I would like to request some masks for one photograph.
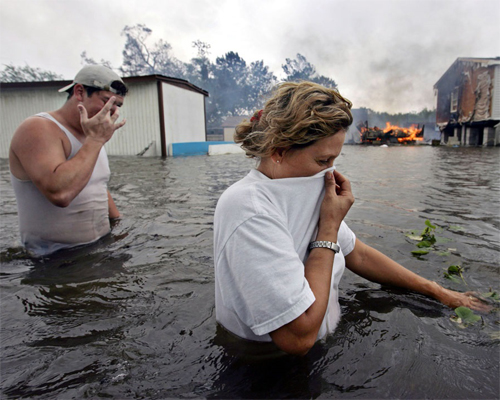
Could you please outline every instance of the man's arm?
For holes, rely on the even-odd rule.
[[[88,182],[91,176],[101,148],[111,137],[115,130],[123,126],[124,121],[118,124],[114,123],[118,117],[118,112],[110,116],[110,110],[116,98],[111,98],[94,118],[88,119],[85,109],[80,109],[82,127],[86,134],[82,147],[72,159],[67,160],[64,145],[64,133],[51,121],[40,118],[30,118],[21,125],[16,132],[11,143],[10,155],[11,159],[11,171],[18,179],[28,179],[32,181],[46,198],[58,207],[66,207],[78,195]]]
[[[461,293],[446,289],[435,282],[430,281],[408,270],[396,262],[375,249],[365,244],[359,240],[356,240],[355,248],[350,254],[346,256],[346,265],[348,269],[370,281],[386,285],[394,286],[410,290],[432,297],[446,305],[453,308],[463,306],[478,310],[486,311],[490,308],[479,299],[469,293]]]
[[[108,201],[109,215],[109,219],[115,219],[120,217],[121,216],[119,211],[116,206],[112,197],[109,191],[108,192]]]

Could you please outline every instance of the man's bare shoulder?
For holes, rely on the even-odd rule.
[[[59,126],[54,122],[46,118],[36,116],[32,116],[23,121],[15,131],[11,143],[11,149],[16,152],[22,150],[25,146],[29,146],[30,148],[37,147],[41,145],[49,145],[52,143],[59,146],[62,144],[61,140],[65,141],[66,136]]]
[[[62,131],[61,130],[56,123],[47,118],[42,117],[38,116],[30,116],[21,123],[15,131],[14,136],[21,135],[23,136],[28,135],[33,136],[38,135],[37,133],[41,131],[56,134]]]
[[[16,130],[11,141],[9,155],[9,162],[12,174],[20,179],[28,179],[32,180],[31,177],[41,165],[49,165],[56,162],[64,161],[70,152],[71,146],[69,140],[59,126],[54,122],[46,118],[36,116],[32,116],[23,121]],[[33,170],[30,174],[27,172]]]

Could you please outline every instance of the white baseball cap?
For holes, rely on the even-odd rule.
[[[125,94],[127,90],[123,80],[113,70],[101,65],[87,65],[80,70],[76,75],[73,82],[71,84],[59,89],[59,92],[63,92],[67,91],[77,84],[80,84],[112,92],[116,94],[123,94],[123,90],[118,90],[112,86],[114,82],[118,82],[125,87]]]

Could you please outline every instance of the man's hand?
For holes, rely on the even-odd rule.
[[[119,108],[115,107],[112,113],[116,97],[112,96],[109,100],[98,113],[89,119],[87,111],[83,104],[78,104],[78,109],[80,113],[80,122],[86,137],[90,138],[103,144],[110,140],[116,130],[121,128],[126,122],[126,119],[116,124],[116,122],[119,117]]]

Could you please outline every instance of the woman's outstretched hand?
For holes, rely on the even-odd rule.
[[[488,312],[493,308],[482,300],[473,292],[468,292],[462,293],[440,287],[439,295],[436,296],[436,299],[440,301],[444,304],[451,308],[456,308],[461,306],[470,308],[471,309],[484,312]]]

